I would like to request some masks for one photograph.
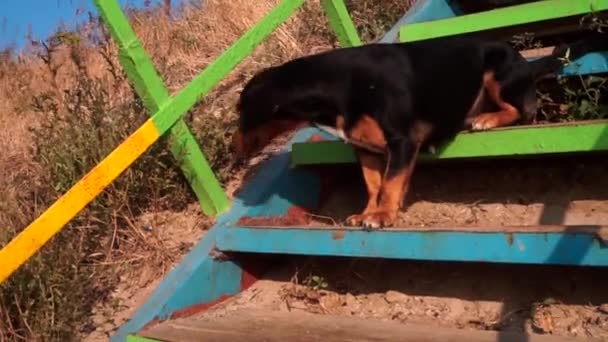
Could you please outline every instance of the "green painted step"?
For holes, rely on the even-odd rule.
[[[599,12],[608,10],[608,0],[547,0],[513,6],[471,14],[444,19],[403,25],[400,29],[400,42],[411,42],[441,37],[471,33],[531,23],[583,15],[593,12]]]
[[[436,149],[436,155],[426,154],[420,156],[421,160],[498,157],[585,152],[608,150],[608,119],[564,124],[552,124],[528,126],[516,126],[480,132],[463,132],[456,136],[454,140]],[[351,146],[341,141],[331,141],[304,143],[297,143],[292,146],[291,157],[291,166],[350,163],[356,162],[355,154]]]

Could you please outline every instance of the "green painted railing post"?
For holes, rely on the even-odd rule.
[[[336,35],[341,47],[349,47],[363,45],[360,38],[349,14],[346,6],[343,0],[322,0],[322,4],[329,21],[331,27]]]
[[[164,83],[155,69],[151,60],[145,51],[116,0],[94,0],[119,49],[119,59],[127,76],[150,113],[156,113],[162,106],[167,104],[169,95]],[[198,199],[204,214],[211,216],[217,215],[227,209],[229,205],[229,201],[203,153],[183,119],[180,119],[170,130],[170,148],[173,155],[180,164],[181,169]]]

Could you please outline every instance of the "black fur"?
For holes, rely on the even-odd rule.
[[[373,44],[359,47],[338,49],[293,60],[282,65],[264,70],[251,79],[243,90],[238,106],[240,113],[240,131],[245,133],[274,119],[296,118],[310,122],[334,126],[337,114],[344,115],[347,127],[356,123],[363,113],[372,116],[379,124],[384,133],[391,156],[389,172],[400,170],[411,161],[414,151],[414,144],[409,134],[410,129],[416,120],[425,120],[433,126],[434,130],[427,143],[436,144],[448,139],[463,129],[466,117],[482,86],[484,72],[492,71],[500,85],[502,98],[520,112],[524,121],[531,119],[536,113],[535,81],[545,74],[554,72],[562,66],[559,58],[565,54],[566,47],[557,50],[553,55],[528,63],[519,53],[506,43],[485,41],[469,38],[443,38],[413,43]],[[599,40],[595,38],[571,45],[570,56],[572,60],[607,41],[603,34]]]

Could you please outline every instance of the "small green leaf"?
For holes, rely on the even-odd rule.
[[[565,94],[571,96],[575,96],[577,95],[576,92],[571,89],[567,88],[564,88],[564,90]]]
[[[580,113],[584,115],[590,112],[592,106],[591,106],[589,101],[585,99],[582,99],[579,108]]]

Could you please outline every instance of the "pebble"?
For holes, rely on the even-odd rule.
[[[347,306],[352,306],[359,305],[359,303],[356,297],[350,293],[347,293],[344,298],[344,300]]]
[[[386,292],[385,296],[385,300],[389,303],[400,303],[407,302],[408,300],[408,296],[402,293],[396,291],[390,290]]]
[[[361,305],[358,299],[353,295],[349,293],[348,292],[345,296],[344,300],[347,310],[351,312],[349,313],[352,315],[359,312],[360,310]]]
[[[341,296],[337,294],[331,293],[325,296],[321,297],[319,301],[320,305],[326,310],[330,311],[342,306],[344,302]]]
[[[305,302],[299,300],[295,300],[297,301],[289,302],[289,307],[293,309],[307,310],[308,306]]]

